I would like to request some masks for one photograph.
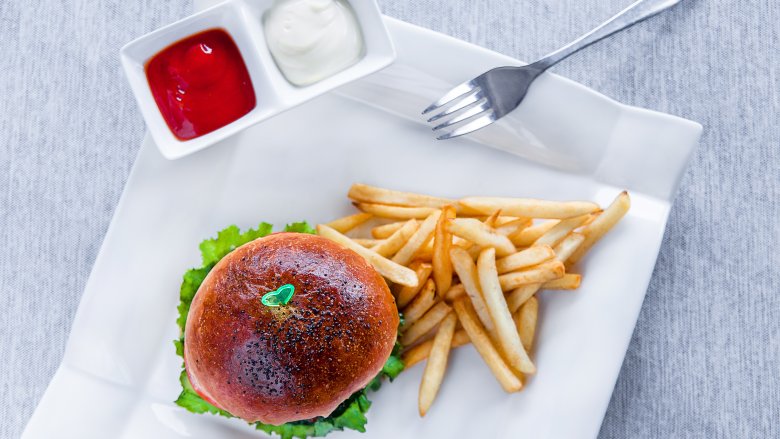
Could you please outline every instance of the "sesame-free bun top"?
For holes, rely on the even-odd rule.
[[[390,354],[396,340],[399,317],[394,300],[383,278],[358,254],[322,237],[296,233],[277,233],[250,242],[234,250],[215,265],[200,287],[191,305],[185,328],[184,356],[189,379],[197,393],[216,406],[250,422],[277,424],[329,415],[349,396],[367,385],[380,371]],[[267,307],[260,301],[263,295],[286,284],[295,286],[295,293],[287,306]]]

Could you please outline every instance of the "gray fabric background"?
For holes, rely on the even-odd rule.
[[[668,112],[704,123],[704,137],[682,182],[650,288],[601,432],[603,438],[780,437],[780,265],[778,246],[780,239],[780,4],[775,0],[684,0],[677,8],[588,50],[554,69],[623,102]],[[188,14],[193,6],[187,1],[89,1],[1,0],[0,5],[0,331],[0,437],[18,437],[58,364],[81,293],[142,138],[145,127],[118,65],[118,48],[133,38]],[[386,14],[459,37],[527,61],[563,44],[628,4],[630,0],[379,0]]]

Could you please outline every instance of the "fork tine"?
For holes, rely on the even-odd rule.
[[[485,94],[481,89],[477,88],[475,93],[468,94],[467,96],[457,101],[444,111],[433,116],[428,119],[428,122],[432,122],[467,108],[485,99]]]
[[[470,118],[481,114],[491,109],[490,104],[486,101],[478,105],[473,107],[459,115],[441,124],[434,127],[432,131],[436,131],[456,124],[466,120]]]
[[[476,86],[476,82],[472,79],[458,85],[446,93],[439,99],[430,105],[424,110],[423,110],[422,114],[426,114],[442,106],[451,101],[472,91]]]
[[[450,132],[441,135],[437,137],[437,140],[444,140],[464,135],[480,129],[495,122],[497,118],[491,109],[486,115],[482,116],[471,122]]]

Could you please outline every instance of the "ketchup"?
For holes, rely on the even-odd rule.
[[[221,29],[211,29],[190,36],[167,47],[155,55],[146,65],[146,75],[154,98],[163,117],[173,134],[180,140],[188,140],[214,131],[238,119],[248,113],[255,107],[256,98],[248,71],[237,46],[229,34]]]

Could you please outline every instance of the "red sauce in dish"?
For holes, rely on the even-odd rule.
[[[169,46],[158,53],[146,64],[146,74],[154,98],[164,119],[174,135],[181,140],[188,140],[214,131],[238,119],[248,113],[255,107],[256,98],[248,71],[237,46],[229,34],[221,29],[212,29],[188,37]]]

